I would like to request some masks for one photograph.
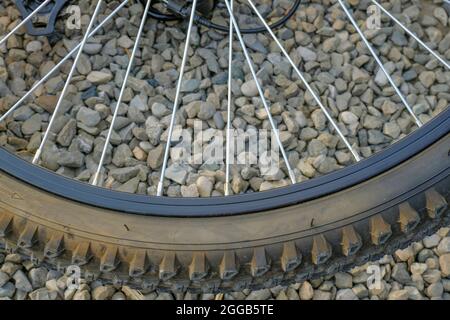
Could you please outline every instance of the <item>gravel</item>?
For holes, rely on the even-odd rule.
[[[404,137],[417,127],[388,82],[352,28],[346,28],[347,22],[336,4],[326,5],[320,2],[302,4],[294,19],[276,33],[317,92],[344,134],[363,157],[368,157]],[[167,26],[162,23],[149,23],[146,27],[140,48],[120,107],[105,161],[104,187],[155,195],[167,137],[185,34],[185,27]],[[47,145],[42,155],[42,165],[59,173],[76,177],[82,181],[91,181],[103,147],[138,26],[139,14],[143,6],[139,3],[121,11],[120,18],[106,26],[104,34],[99,33],[90,39],[80,59],[74,78],[55,123]],[[296,77],[289,63],[281,54],[268,34],[244,35],[257,73],[285,148],[288,152],[298,181],[313,179],[351,164],[355,161],[310,94]],[[222,135],[226,127],[227,111],[228,52],[226,35],[194,26],[187,68],[182,84],[181,102],[175,123],[188,130],[184,133],[193,138],[194,124],[200,123],[204,131],[219,129],[214,136]],[[385,27],[375,32],[364,31],[379,52],[387,70],[398,84],[420,120],[426,122],[448,106],[450,73],[446,70],[398,28]],[[81,33],[67,30],[61,40],[50,43],[47,39],[18,34],[8,41],[7,50],[2,50],[0,55],[0,112],[4,112],[31,84],[44,75],[72,48],[80,41]],[[20,106],[0,128],[0,145],[7,146],[26,159],[31,159],[40,142],[41,134],[46,128],[69,69],[65,65],[34,93],[35,99]],[[257,88],[237,42],[234,46],[232,123],[239,136],[250,130],[271,128]],[[224,173],[225,164],[183,162],[178,153],[171,151],[164,185],[166,196],[223,196],[223,184],[208,174],[208,170]],[[450,40],[448,14],[438,6],[421,14],[420,3],[404,3],[400,9],[414,21],[416,30],[428,42],[434,42],[441,55],[450,57]],[[253,192],[289,185],[289,176],[284,166],[276,176],[264,175],[259,165],[233,165],[233,193]],[[137,187],[133,168],[139,165],[148,166],[148,175],[140,178]],[[10,15],[15,9],[8,0],[0,9],[0,17]],[[207,150],[213,148],[214,139],[194,141]],[[282,0],[274,14],[281,15],[291,2]],[[223,8],[214,13],[217,19],[225,20],[228,16]],[[91,13],[91,6],[82,5],[83,14]],[[257,18],[247,16],[245,23],[254,24]],[[238,5],[237,9],[245,16],[248,10]],[[359,9],[357,19],[362,19],[366,13]],[[271,13],[272,8],[266,4],[260,7]],[[6,29],[5,20],[0,20],[0,29]],[[394,10],[400,10],[398,2]]]
[[[370,157],[418,128],[359,38],[337,6],[315,1],[301,6],[295,17],[277,33],[293,58],[320,96],[343,132],[363,157]],[[118,115],[105,161],[105,187],[120,191],[155,195],[169,127],[186,28],[168,27],[162,23],[149,23],[146,28],[130,79]],[[138,26],[142,5],[138,3],[121,11],[120,18],[106,25],[104,34],[96,34],[86,46],[42,156],[43,167],[88,183],[96,170],[110,124]],[[261,84],[298,180],[303,181],[324,175],[353,163],[353,159],[310,94],[292,72],[291,67],[268,34],[244,35]],[[449,299],[450,240],[445,231],[437,233],[379,263],[385,270],[382,288],[370,289],[365,284],[366,272],[340,273],[318,281],[299,284],[284,288],[241,293],[225,294],[224,298],[324,299]],[[226,35],[194,26],[188,64],[182,84],[181,104],[175,121],[193,137],[194,124],[199,121],[209,138],[197,143],[212,149],[212,138],[226,127],[227,107],[228,51]],[[386,69],[398,84],[421,121],[425,123],[448,106],[450,73],[399,29],[386,26],[376,32],[364,31],[384,60]],[[34,83],[48,72],[83,37],[80,32],[65,30],[58,41],[50,43],[47,38],[16,34],[0,52],[0,114],[4,113]],[[39,145],[69,70],[67,63],[33,94],[34,98],[19,107],[0,127],[0,144],[30,160]],[[109,286],[89,286],[70,292],[47,280],[49,272],[43,266],[27,270],[15,256],[8,255],[0,270],[0,298],[65,299],[121,299],[135,295],[122,288],[122,293]],[[223,195],[224,164],[186,164],[173,149],[166,173],[165,191],[168,196],[203,197]],[[257,129],[270,129],[267,114],[261,102],[255,82],[236,41],[232,72],[233,84],[232,126],[241,134]],[[423,13],[419,3],[405,2],[395,4],[396,10],[407,16],[427,43],[434,43],[442,56],[450,59],[449,15],[438,7]],[[255,192],[289,185],[289,176],[283,167],[274,175],[264,176],[258,166],[234,165],[231,187],[233,193]],[[5,1],[0,6],[0,30],[8,30],[10,19],[1,19],[17,12],[11,1]],[[169,293],[149,293],[144,297],[167,300],[175,298]],[[283,0],[277,5],[277,14],[282,14],[291,1]],[[83,0],[82,14],[92,13],[92,8]],[[223,9],[215,12],[217,20],[229,16]],[[358,19],[365,19],[366,11],[357,9]],[[254,23],[256,18],[247,17],[243,23]],[[244,15],[247,9],[238,8]],[[267,13],[273,9],[266,5]]]
[[[98,280],[81,279],[75,287],[68,286],[68,276],[56,270],[50,270],[44,266],[36,265],[27,258],[17,254],[10,254],[0,251],[0,261],[3,261],[0,270],[0,299],[65,300],[220,300],[385,300],[450,300],[450,253],[441,253],[440,249],[446,247],[450,241],[450,228],[442,228],[432,237],[441,239],[434,247],[428,248],[424,247],[424,240],[413,243],[408,247],[397,251],[392,255],[387,255],[376,261],[357,266],[346,272],[340,272],[317,279],[285,286],[278,286],[254,291],[246,289],[242,291],[216,294],[196,294],[189,292],[180,293],[140,290],[127,286],[113,286]],[[381,278],[374,282],[370,278],[373,268],[378,267]],[[180,188],[193,188],[198,193],[196,185]]]

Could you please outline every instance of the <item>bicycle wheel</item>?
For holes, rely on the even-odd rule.
[[[216,5],[210,21],[229,27],[229,33],[196,26],[195,0],[188,3],[188,16],[180,22],[156,22],[147,16],[153,1],[84,2],[80,10],[90,14],[81,31],[69,29],[61,17],[55,27],[66,33],[49,38],[13,35],[17,21],[4,30],[12,34],[0,41],[6,46],[0,63],[1,85],[0,168],[0,244],[7,250],[24,254],[35,263],[63,267],[79,265],[87,276],[150,290],[159,289],[202,291],[223,291],[265,287],[318,277],[364,263],[403,247],[448,223],[449,171],[449,76],[450,41],[444,7],[425,1],[382,3],[374,1],[327,1],[302,3],[292,18],[277,30],[268,25],[290,10],[292,3],[276,8],[264,2],[227,0]],[[273,146],[254,163],[245,162],[252,160],[252,147],[270,134],[266,144]],[[265,167],[268,154],[279,152],[275,167]],[[246,29],[265,27],[267,33],[245,34]],[[187,145],[196,146],[200,140],[201,151],[192,155]],[[16,12],[8,1],[0,12]],[[54,72],[60,68],[64,78]],[[245,147],[236,155],[240,143]],[[259,140],[252,140],[256,130]]]

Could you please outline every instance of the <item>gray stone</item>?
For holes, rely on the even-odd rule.
[[[87,80],[93,84],[96,85],[104,84],[107,83],[113,79],[113,75],[110,73],[103,72],[97,71],[93,71],[87,76]]]
[[[133,156],[132,152],[127,144],[120,144],[115,150],[113,155],[112,162],[115,165],[120,168],[128,165]]]
[[[213,119],[217,129],[221,130],[225,128],[225,123],[221,112],[218,111],[214,113]]]
[[[165,176],[173,181],[183,185],[186,181],[189,170],[188,166],[186,165],[176,163],[171,165],[166,169],[166,174]]]
[[[353,284],[352,276],[349,274],[340,272],[335,274],[335,283],[337,288],[342,289],[351,288]]]
[[[57,141],[60,145],[64,147],[68,147],[71,144],[72,140],[76,134],[77,130],[77,124],[75,119],[70,119],[63,128],[62,128],[57,137]]]
[[[359,299],[354,292],[350,289],[340,289],[342,290],[338,290],[336,294],[336,300],[359,300]]]
[[[266,300],[272,297],[271,296],[270,290],[266,289],[263,289],[261,290],[252,291],[246,298],[246,300]]]
[[[30,107],[25,105],[25,106],[20,107],[13,112],[13,116],[14,120],[20,121],[24,121],[30,118],[34,113],[34,112]]]
[[[155,300],[174,300],[174,299],[171,293],[167,292],[160,292]]]
[[[6,256],[4,260],[6,262],[11,262],[17,264],[21,264],[23,260],[21,255],[16,253],[11,253]]]
[[[405,290],[408,292],[408,299],[413,300],[423,300],[423,297],[419,291],[416,287],[409,286],[405,286],[404,289]]]
[[[31,300],[57,300],[58,298],[58,293],[55,291],[51,291],[46,288],[41,288],[34,291],[29,294]]]
[[[197,91],[199,89],[201,82],[200,80],[196,79],[191,79],[189,80],[183,80],[181,88],[181,92],[184,93],[188,93]]]
[[[416,274],[422,275],[428,268],[426,264],[424,263],[420,263],[416,262],[412,264],[410,268],[411,272],[413,275]]]
[[[441,282],[439,282],[431,284],[426,288],[425,293],[426,295],[431,298],[437,298],[442,296],[444,292],[444,290],[443,286]]]
[[[426,248],[433,248],[437,246],[438,246],[439,242],[440,242],[441,238],[438,234],[433,234],[433,235],[425,237],[423,240],[423,244],[425,247]]]
[[[364,128],[369,129],[377,129],[382,127],[383,126],[383,122],[381,118],[375,117],[376,116],[367,115],[364,119],[363,124]]]
[[[110,171],[110,175],[117,181],[121,183],[124,183],[132,178],[134,178],[139,172],[140,171],[138,167],[127,167],[123,168],[113,169]]]
[[[342,122],[349,125],[353,124],[358,123],[358,118],[356,115],[349,111],[345,111],[340,114],[340,115]]]
[[[7,283],[9,281],[10,277],[8,274],[2,271],[0,271],[0,287],[1,287]]]
[[[134,177],[136,178],[133,178],[128,181],[120,186],[116,188],[116,191],[130,193],[136,193],[140,180],[140,178],[138,177]]]
[[[325,145],[322,141],[315,139],[314,139],[310,141],[307,148],[310,156],[315,157],[324,154],[326,154],[327,150],[326,146]]]
[[[394,122],[387,122],[386,124],[385,122],[383,129],[383,133],[388,136],[389,136],[394,139],[397,139],[401,133],[401,128]]]
[[[300,56],[305,62],[314,61],[317,59],[317,55],[314,51],[309,48],[305,47],[299,47],[297,50],[297,51]]]
[[[404,249],[400,249],[396,251],[395,252],[395,257],[401,261],[405,262],[412,258],[414,258],[414,251],[412,246],[408,246],[408,247]]]
[[[351,93],[347,92],[346,93],[336,96],[336,105],[339,110],[345,110],[349,107],[349,103],[352,96]]]
[[[22,270],[18,270],[13,276],[14,282],[15,280],[15,285],[16,289],[26,292],[31,292],[33,288],[29,280],[25,274]]]
[[[21,128],[24,135],[31,135],[36,132],[41,130],[42,123],[42,119],[40,114],[35,114],[32,116],[23,123]]]
[[[208,102],[202,102],[200,105],[199,112],[198,110],[197,117],[202,120],[207,120],[211,119],[214,115],[216,111],[215,107],[212,103]]]
[[[352,78],[355,83],[364,83],[370,80],[371,76],[371,75],[366,72],[365,70],[361,69],[355,67],[354,69],[353,67]]]
[[[312,299],[314,295],[314,291],[312,286],[311,285],[308,281],[304,281],[306,282],[303,282],[299,290],[299,295],[301,300],[310,300]]]
[[[330,292],[328,292],[320,290],[315,290],[314,293],[313,300],[331,300],[332,297]]]
[[[76,292],[74,296],[73,295],[73,300],[89,300],[91,299],[91,295],[90,295],[89,291],[85,290],[81,290],[83,291]]]
[[[6,298],[4,297],[12,298],[16,290],[14,284],[10,282],[7,282],[6,284],[1,287],[0,288],[0,298]]]
[[[354,293],[359,299],[363,299],[368,297],[368,289],[364,286],[366,285],[360,284],[356,284],[352,289]]]
[[[249,97],[253,97],[258,96],[258,89],[255,81],[253,79],[243,83],[243,85],[241,87],[241,91],[245,96]]]
[[[409,293],[408,291],[403,289],[404,290],[395,290],[390,292],[388,298],[388,300],[407,300],[409,297]]]
[[[300,139],[305,141],[309,141],[317,137],[318,136],[318,132],[315,129],[308,127],[302,129],[300,135]]]
[[[377,130],[368,130],[368,142],[373,145],[384,143],[385,139],[385,137],[381,131]]]
[[[196,185],[194,184],[192,184],[188,186],[181,186],[181,191],[182,197],[199,197],[199,193]]]
[[[84,163],[84,155],[80,152],[75,150],[73,151],[61,150],[63,151],[58,152],[57,157],[57,163],[62,166],[73,168],[77,168],[81,167]]]
[[[156,102],[152,105],[151,110],[153,115],[159,118],[161,118],[170,114],[171,114],[171,110],[168,109],[164,104]]]
[[[123,48],[129,49],[130,48],[134,45],[134,41],[130,39],[127,35],[122,35],[121,37],[117,39],[117,45]]]
[[[133,107],[138,109],[139,111],[144,112],[148,110],[147,99],[147,97],[142,95],[137,95],[133,97],[129,104],[130,107]]]
[[[163,127],[159,120],[155,117],[151,116],[149,117],[148,117],[145,123],[145,129],[148,137],[151,144],[156,145],[160,142],[160,138],[163,131]]]
[[[407,269],[407,265],[404,263],[398,263],[393,267],[392,274],[393,279],[402,284],[409,284],[412,280],[410,275]]]
[[[450,253],[450,237],[446,237],[442,239],[437,247],[437,252],[441,255],[448,253]]]
[[[82,122],[84,124],[89,127],[94,127],[100,122],[101,118],[100,114],[98,111],[90,109],[85,107],[81,107],[78,112],[76,117],[78,121]]]
[[[320,109],[316,109],[311,115],[311,118],[313,121],[315,128],[320,131],[324,130],[326,126],[326,121],[327,121],[324,113]]]
[[[147,163],[153,170],[157,169],[162,165],[164,154],[164,146],[162,145],[158,145],[155,149],[151,150],[148,154]]]
[[[65,82],[64,81],[61,76],[57,76],[50,79],[46,82],[45,87],[47,91],[47,93],[51,94],[55,94],[63,88]]]
[[[402,33],[398,30],[394,30],[394,31],[391,38],[394,44],[398,46],[403,47],[407,45],[408,43],[408,41],[404,34]]]
[[[45,286],[47,274],[48,272],[46,268],[42,267],[37,267],[39,268],[34,268],[30,270],[29,275],[32,287],[35,289]]]
[[[127,300],[126,296],[121,292],[117,292],[112,296],[111,300]]]
[[[427,88],[430,88],[433,84],[435,82],[436,76],[434,72],[430,71],[424,71],[419,75],[419,79],[422,84]]]
[[[98,43],[86,43],[83,49],[83,52],[89,55],[94,55],[98,54],[101,50],[102,48],[102,44]]]
[[[42,48],[42,43],[40,41],[34,40],[35,41],[30,41],[26,46],[26,51],[30,53],[36,52],[41,50]]]
[[[77,71],[82,75],[86,75],[90,73],[92,70],[92,65],[87,55],[81,54],[83,55],[81,55],[76,67]]]
[[[214,186],[210,179],[206,178],[208,177],[201,176],[197,179],[196,183],[199,194],[202,197],[210,197]]]
[[[441,272],[435,268],[431,268],[433,267],[427,265],[428,270],[425,272],[424,272],[422,276],[424,281],[425,281],[430,284],[438,282],[441,280]],[[429,261],[428,259],[427,262]]]
[[[112,297],[116,290],[111,286],[99,286],[92,290],[92,296],[93,300],[108,300]]]
[[[448,253],[441,255],[439,258],[439,265],[443,276],[445,277],[449,277],[450,275],[450,253]]]
[[[448,20],[449,19],[448,16],[447,12],[443,7],[439,7],[439,6],[435,8],[433,12],[434,17],[439,20],[439,21],[443,26],[447,26]]]

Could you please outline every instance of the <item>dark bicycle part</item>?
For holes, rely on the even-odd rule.
[[[38,36],[49,35],[55,32],[55,25],[56,19],[60,12],[63,7],[64,7],[68,0],[55,0],[49,3],[41,10],[29,21],[25,24],[27,31],[28,35]],[[23,18],[29,16],[37,7],[43,3],[43,0],[15,0],[17,7]]]
[[[445,4],[444,2],[443,7],[446,11],[448,15],[449,14],[450,16],[450,2],[449,0],[445,0]]]
[[[170,198],[124,193],[89,185],[54,173],[41,167],[35,166],[0,147],[0,175],[4,172],[23,182],[50,193],[77,202],[100,208],[120,211],[123,214],[127,213],[150,216],[173,217],[214,217],[239,215],[271,210],[309,201],[335,193],[369,180],[386,172],[410,159],[449,134],[450,128],[450,106],[436,118],[428,122],[425,126],[388,148],[382,153],[376,154],[362,162],[357,163],[341,170],[316,179],[282,188],[230,197],[192,198]],[[447,164],[440,164],[445,167],[441,173],[447,178],[450,169]]]
[[[197,4],[197,11],[200,12],[203,16],[207,16],[207,17],[211,16],[213,11],[217,4],[218,0],[199,0]],[[189,2],[192,2],[192,0],[189,0]]]
[[[172,14],[163,13],[155,8],[151,8],[148,14],[153,18],[162,21],[171,21],[182,20],[188,17],[189,13],[189,4],[193,1],[189,0],[182,3],[174,0],[163,0],[163,2],[166,7]],[[196,23],[209,28],[215,29],[219,31],[229,33],[229,27],[214,23],[208,18],[217,1],[215,0],[203,0],[198,2],[197,7],[197,11],[202,14],[194,17]],[[301,0],[296,0],[296,1],[291,8],[288,13],[279,20],[270,25],[271,29],[276,29],[284,25],[294,14],[298,9],[301,3]],[[241,33],[245,34],[267,32],[266,27],[263,26],[254,28],[240,29]],[[203,14],[206,10],[207,14]],[[213,8],[210,10],[207,8]]]
[[[192,3],[192,0],[183,1],[177,0],[162,0],[158,3],[162,3],[165,7],[170,13],[164,13],[153,7],[153,4],[150,8],[148,13],[151,18],[162,21],[172,21],[181,20],[187,17],[189,11],[189,7]],[[210,17],[217,3],[217,0],[199,0],[197,3],[197,10],[202,16]],[[145,0],[141,0],[142,3],[145,3]]]
[[[254,290],[324,277],[376,260],[402,249],[449,224],[450,182],[450,107],[438,115],[392,146],[361,161],[335,172],[282,188],[234,195],[225,193],[224,197],[196,198],[165,198],[163,182],[159,196],[153,196],[153,191],[140,194],[128,194],[99,187],[112,169],[100,159],[96,173],[106,173],[98,185],[94,179],[89,185],[35,166],[0,148],[0,254],[14,252],[34,265],[60,269],[75,265],[91,279],[103,284],[126,285],[147,292],[155,290],[198,293],[241,291],[246,288]],[[222,0],[227,7],[230,24],[228,50],[228,81],[227,130],[231,129],[232,95],[231,85],[235,34],[238,39],[274,132],[277,126],[271,119],[262,86],[259,82],[229,0]],[[136,1],[123,0],[121,4],[91,31],[89,26],[83,39],[5,113],[0,118],[1,124],[64,64],[76,53],[83,53],[83,44],[128,3]],[[246,0],[325,115],[328,109],[290,55],[251,0]],[[381,58],[371,45],[343,0],[337,1],[399,96],[403,96],[390,74],[384,70]],[[190,6],[189,20],[176,89],[179,95],[189,51],[198,49],[190,44],[192,27],[195,20],[196,0]],[[448,69],[450,64],[416,35],[376,0],[370,0]],[[140,12],[142,18],[116,105],[120,105],[147,16],[150,1],[146,1],[146,10]],[[168,159],[179,99],[175,97],[164,158]],[[52,0],[42,0],[40,5],[0,41],[4,43],[16,31]],[[358,143],[349,144],[332,114],[327,118],[352,153],[358,154]],[[103,148],[102,159],[110,144],[118,109],[116,107]],[[164,180],[168,161],[164,160],[160,173],[160,182]],[[52,131],[50,119],[43,140]],[[64,85],[68,86],[72,77],[70,72]],[[231,154],[231,143],[227,143],[227,154]],[[231,169],[224,172],[230,182]],[[34,153],[37,160],[43,145]],[[405,107],[415,117],[406,100]],[[232,169],[228,155],[225,163]],[[51,117],[55,119],[58,103]],[[284,165],[289,172],[289,158]],[[90,17],[93,23],[98,10]],[[277,141],[283,154],[283,143]],[[75,58],[71,71],[79,58]]]

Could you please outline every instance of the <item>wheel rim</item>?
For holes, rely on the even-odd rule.
[[[239,195],[228,198],[215,197],[210,199],[166,199],[157,197],[122,194],[85,185],[71,181],[74,185],[70,186],[68,180],[38,167],[33,167],[2,150],[0,155],[3,159],[1,169],[40,188],[77,201],[126,212],[155,215],[196,216],[236,214],[259,211],[291,204],[316,198],[353,185],[378,173],[385,171],[423,149],[447,133],[449,126],[449,110],[448,109],[427,125],[386,150],[384,153],[375,155],[361,162],[329,175],[296,185],[296,179],[279,136],[276,136],[278,146],[282,152],[289,178],[294,185],[258,194]],[[37,164],[56,115],[76,66],[81,50],[77,52],[76,48],[83,48],[89,36],[101,28],[101,24],[94,28],[94,23],[103,1],[99,1],[83,40],[71,53],[77,53],[72,69],[40,146],[33,159],[33,163]],[[384,67],[384,65],[358,26],[347,6],[342,0],[337,1],[386,76],[405,107],[414,119],[418,126],[422,128],[422,122],[415,115],[409,103]],[[243,39],[236,22],[230,25],[230,40],[237,36],[258,89],[259,94],[269,119],[272,130],[276,132],[276,125],[271,116],[270,107],[265,99],[254,69]],[[295,64],[290,61],[297,74],[302,80],[316,101],[358,163],[360,158],[358,153],[348,141],[333,118]],[[168,136],[172,136],[179,101],[183,75],[190,43],[186,41],[183,53],[182,65],[177,84],[176,94]],[[122,96],[127,86],[127,80],[133,66],[133,61],[146,20],[147,15],[143,13],[137,38],[134,45],[117,104],[120,105]],[[115,110],[99,164],[91,184],[98,185],[103,164],[119,107]],[[170,144],[166,144],[157,195],[162,196],[166,170],[170,151]],[[31,93],[33,89],[26,94],[7,112],[0,119],[5,120]],[[424,43],[417,39],[426,49],[447,68],[450,69],[449,64]],[[67,183],[67,191],[76,186],[80,191],[77,197],[56,187]],[[226,169],[225,195],[228,195],[230,180],[229,160]],[[228,115],[231,115],[231,86],[228,85]],[[191,14],[187,33],[189,40],[195,16]],[[224,0],[229,12],[232,11],[233,1]],[[109,15],[115,14],[129,2],[125,1]],[[376,1],[370,0],[385,13],[390,14]],[[152,2],[147,0],[144,12],[147,12]],[[403,26],[393,15],[389,15],[398,25]],[[404,26],[404,30],[414,37],[414,33]],[[23,174],[32,170],[34,178]],[[233,49],[230,45],[229,58],[233,58]],[[188,208],[181,213],[176,212],[180,207]],[[113,198],[117,200],[114,205],[108,204]],[[198,1],[193,0],[192,13]],[[368,171],[369,168],[378,166],[378,170]],[[227,161],[230,148],[227,144]],[[227,121],[227,128],[230,128],[231,121]],[[306,192],[316,188],[316,192]],[[334,188],[324,187],[333,184]],[[46,82],[45,76],[40,83]],[[177,205],[172,205],[173,201],[177,201]],[[70,54],[64,59],[69,60]],[[12,165],[13,161],[19,165]],[[95,198],[90,201],[86,198]],[[276,35],[271,33],[276,40]],[[2,41],[7,41],[6,36]],[[338,187],[336,181],[340,181]],[[48,183],[47,179],[53,182]]]

